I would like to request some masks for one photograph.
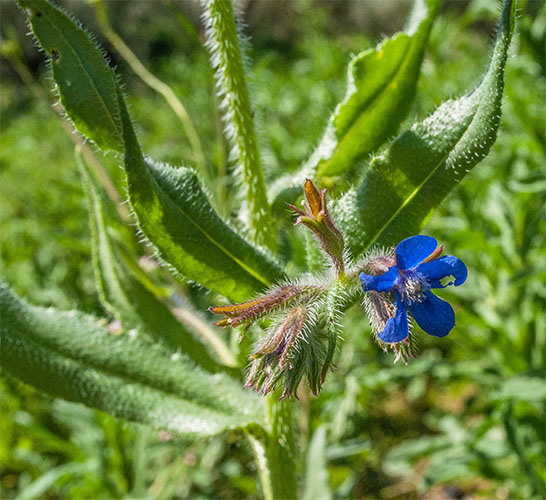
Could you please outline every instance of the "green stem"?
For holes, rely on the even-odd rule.
[[[298,496],[297,488],[296,449],[294,438],[292,407],[291,401],[278,401],[279,393],[275,392],[266,396],[266,432],[256,428],[253,433],[249,433],[248,436],[255,458],[263,494],[265,500],[295,500]]]
[[[290,500],[297,498],[296,451],[294,435],[291,401],[278,401],[279,394],[275,392],[266,396],[266,422],[269,428],[269,434],[265,451],[269,463],[271,484],[274,498]]]
[[[222,102],[226,126],[226,134],[232,145],[234,154],[242,171],[249,217],[249,224],[251,236],[255,242],[270,248],[274,248],[274,236],[275,232],[271,230],[270,211],[263,174],[260,164],[260,159],[255,131],[254,116],[252,112],[240,45],[231,0],[202,0],[204,8],[208,42],[211,58],[211,63],[216,72],[217,85]]]

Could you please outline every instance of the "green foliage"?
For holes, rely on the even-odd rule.
[[[322,138],[314,152],[298,173],[279,180],[277,184],[285,192],[287,183],[293,188],[299,188],[306,178],[339,175],[354,168],[361,160],[381,146],[389,136],[393,135],[411,108],[415,94],[418,77],[425,49],[433,22],[438,13],[441,1],[437,0],[430,0],[427,7],[423,0],[415,1],[414,10],[406,31],[399,33],[383,42],[375,48],[364,51],[352,58],[348,68],[348,80],[346,94],[332,115]]]
[[[513,26],[503,22],[488,72],[484,73],[490,23],[498,15],[496,2],[475,1],[462,13],[447,4],[414,57],[425,59],[405,82],[407,95],[393,113],[373,113],[374,106],[364,107],[365,122],[356,140],[340,141],[332,154],[341,170],[320,172],[326,185],[341,195],[354,176],[367,174],[362,185],[340,199],[336,209],[355,255],[376,243],[391,244],[423,227],[467,263],[470,273],[466,288],[446,292],[457,313],[457,329],[440,343],[427,338],[426,351],[407,367],[393,365],[371,342],[360,309],[349,309],[340,328],[344,340],[332,354],[337,370],[329,376],[319,399],[300,392],[301,403],[283,412],[274,401],[264,422],[260,402],[224,375],[208,375],[176,352],[178,340],[194,341],[135,273],[137,256],[121,248],[99,186],[87,183],[88,196],[95,194],[91,222],[102,303],[124,323],[125,332],[118,338],[94,319],[53,309],[54,323],[43,309],[12,301],[18,331],[2,331],[3,369],[39,388],[78,401],[110,402],[106,411],[165,429],[177,419],[177,409],[213,416],[209,426],[239,428],[257,420],[265,430],[252,426],[252,443],[265,497],[294,497],[298,473],[305,471],[305,495],[325,494],[327,482],[336,498],[391,498],[407,486],[407,496],[441,497],[450,494],[516,498],[542,498],[544,489],[544,377],[546,342],[543,306],[545,296],[543,188],[544,133],[543,104],[536,96],[544,92],[543,46],[546,11],[531,0],[522,14],[522,32],[503,76],[507,45]],[[119,25],[139,55],[151,54],[148,64],[173,87],[196,120],[217,191],[210,199],[194,171],[160,165],[141,154],[122,100],[116,102],[119,122],[63,104],[78,129],[101,148],[125,151],[131,206],[145,236],[179,275],[233,300],[245,300],[284,275],[274,262],[236,233],[254,214],[239,212],[239,198],[230,194],[238,176],[226,169],[212,104],[212,76],[205,64],[205,51],[182,40],[174,16],[165,23],[155,19],[143,30],[129,20]],[[259,498],[250,450],[234,434],[195,442],[196,431],[172,443],[82,406],[49,400],[7,376],[2,379],[0,431],[8,444],[0,446],[2,485],[8,499],[14,496],[76,498]],[[3,102],[2,192],[11,201],[1,220],[4,240],[2,271],[19,291],[35,302],[100,311],[91,291],[91,270],[81,191],[69,147],[34,99],[14,91]],[[371,69],[381,47],[395,55],[420,32],[425,36],[425,21],[408,23],[410,27],[374,48],[369,39],[346,30],[335,39],[324,38],[325,26],[334,27],[337,17],[323,4],[306,11],[305,0],[294,7],[305,19],[294,38],[261,40],[257,33],[253,79],[260,147],[268,181],[278,179],[269,197],[288,186],[286,172],[302,163],[323,124],[323,117],[342,99],[327,128],[359,123],[355,96],[365,95],[374,76],[388,76]],[[129,105],[145,152],[174,164],[191,154],[168,110],[128,76]],[[303,231],[293,231],[276,238],[287,273],[321,270],[321,256],[311,240],[306,264]],[[215,300],[210,292],[189,283],[167,284],[164,267],[150,273],[179,304],[187,300],[203,310]],[[116,82],[85,33],[71,29],[86,57],[99,70],[97,83]],[[342,65],[356,52],[354,67],[366,72],[359,92],[343,100]],[[365,172],[355,168],[390,137],[408,113],[420,121],[383,150]],[[504,89],[502,133],[480,169],[465,173],[487,154],[495,139]],[[296,417],[306,460],[294,453],[292,427]],[[463,94],[482,73],[486,75],[473,93],[438,106],[446,96]],[[32,29],[50,42],[46,19],[32,18]],[[164,410],[164,420],[153,420],[145,412],[152,399]],[[156,41],[172,43],[173,57],[153,53]],[[62,57],[51,63],[55,79],[67,77]],[[89,75],[77,83],[93,103]],[[112,177],[120,177],[112,154],[104,160]],[[232,405],[217,407],[226,391],[236,394]],[[281,196],[276,198],[274,217],[286,215]],[[33,8],[46,5],[49,18],[58,14],[47,3],[24,1]],[[372,149],[366,145],[384,126],[387,131]],[[66,38],[61,52],[78,62]],[[452,164],[466,182],[456,186]],[[239,346],[239,360],[250,348],[246,340]],[[334,121],[343,105],[348,121]],[[378,102],[387,103],[394,95],[379,93]],[[62,100],[71,90],[57,82]],[[48,129],[47,143],[35,138]],[[424,147],[415,140],[434,136]],[[237,424],[244,405],[250,412]],[[412,87],[419,87],[412,109]],[[269,236],[277,236],[272,217]],[[191,385],[197,373],[202,384]],[[79,333],[73,322],[85,324]]]
[[[352,189],[341,199],[336,207],[337,214],[348,237],[348,245],[355,257],[375,244],[392,245],[411,234],[417,234],[434,209],[462,178],[482,159],[486,156],[495,140],[500,118],[505,63],[515,24],[515,2],[508,0],[505,4],[499,31],[489,68],[479,86],[472,92],[458,99],[444,103],[429,117],[398,137],[381,156],[373,160],[371,169],[358,189]]]
[[[408,32],[399,33],[381,43],[378,47],[363,52],[352,59],[349,65],[347,94],[334,112],[324,136],[309,163],[318,176],[338,175],[354,167],[357,162],[381,146],[388,137],[392,135],[410,110],[414,97],[420,68],[431,27],[440,7],[440,0],[431,0],[426,7],[423,2],[415,2],[412,26],[408,26]]]
[[[63,106],[79,131],[103,149],[108,150],[123,151],[121,123],[116,91],[118,85],[114,72],[108,67],[100,50],[83,30],[70,20],[68,16],[45,0],[23,0],[18,4],[28,11],[29,21],[33,32],[50,58],[54,78],[57,85]]]
[[[273,261],[246,241],[220,219],[211,206],[194,171],[186,168],[175,169],[169,166],[146,161],[142,156],[127,115],[124,110],[122,116],[126,149],[125,164],[130,202],[142,232],[159,251],[161,257],[184,276],[233,300],[243,300],[253,293],[270,285],[272,281],[281,277],[282,273]]]
[[[1,290],[2,336],[2,350],[3,366],[26,382],[57,397],[86,404],[122,418],[192,437],[213,435],[227,429],[238,429],[261,420],[259,398],[241,389],[237,382],[224,375],[211,375],[199,369],[182,354],[173,354],[156,344],[151,343],[136,330],[117,336],[94,318],[75,311],[64,312],[49,308],[32,307],[18,300],[4,285]]]
[[[138,329],[150,334],[156,339],[164,342],[173,350],[180,349],[198,365],[207,370],[217,371],[219,367],[208,353],[204,345],[193,337],[176,319],[165,304],[139,280],[138,276],[130,269],[124,261],[122,252],[115,248],[108,231],[106,216],[103,205],[107,201],[80,157],[79,161],[83,183],[89,204],[90,222],[93,246],[93,262],[97,284],[102,303],[113,315],[119,318],[125,330]]]
[[[246,242],[219,218],[210,205],[194,172],[183,168],[177,169],[144,161],[118,85],[102,88],[86,76],[89,71],[93,74],[111,73],[99,50],[84,32],[59,10],[49,6],[46,12],[62,20],[62,25],[66,24],[66,30],[47,28],[33,32],[41,43],[44,38],[46,44],[66,42],[70,50],[77,53],[79,45],[85,46],[86,54],[94,54],[86,58],[85,75],[77,73],[83,66],[80,60],[65,59],[66,72],[54,74],[60,87],[70,86],[70,78],[77,78],[89,93],[100,92],[99,96],[106,102],[116,101],[115,111],[109,114],[117,117],[125,151],[125,164],[130,202],[141,230],[159,251],[162,258],[170,264],[184,276],[197,282],[234,300],[242,300],[250,294],[271,284],[273,280],[281,277],[281,273],[274,263]],[[68,93],[65,98],[65,108],[69,116],[79,123],[89,118],[88,128],[101,131],[104,136],[110,136],[111,132],[104,123],[95,123],[93,118],[72,109],[80,109],[80,95]],[[41,18],[42,0],[36,4],[27,2],[23,5],[32,9],[31,23]],[[75,31],[78,45],[70,46],[72,38],[66,39],[62,33]]]

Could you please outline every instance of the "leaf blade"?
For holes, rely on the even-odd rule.
[[[318,178],[324,176],[340,175],[354,167],[357,163],[380,146],[397,128],[409,111],[415,95],[417,81],[424,52],[432,26],[440,7],[440,0],[429,0],[426,9],[423,0],[416,0],[414,7],[414,11],[406,32],[401,32],[386,40],[375,48],[364,51],[353,58],[349,64],[347,89],[345,97],[337,106],[329,121],[323,136],[315,150],[297,173],[278,179],[273,188],[276,206],[286,197],[292,200],[294,188],[300,189],[306,178]]]
[[[129,200],[141,230],[159,252],[161,257],[188,278],[235,301],[241,301],[282,277],[282,272],[272,260],[241,237],[218,216],[210,204],[194,171],[186,168],[175,169],[166,165],[152,163],[143,157],[122,98],[119,95],[125,147],[125,169],[127,176]]]
[[[335,206],[334,210],[347,236],[347,243],[355,258],[374,244],[392,245],[407,236],[418,233],[432,212],[457,183],[482,159],[486,156],[495,141],[500,119],[504,70],[515,21],[515,3],[511,0],[506,0],[498,34],[490,64],[484,78],[475,90],[459,99],[445,102],[430,116],[399,136],[384,154],[375,159],[362,184],[344,195]]]
[[[123,325],[126,330],[138,328],[150,334],[156,339],[164,342],[173,350],[180,349],[192,359],[196,364],[209,371],[217,371],[221,368],[211,357],[203,344],[194,338],[172,314],[166,305],[145,287],[114,250],[113,244],[107,230],[106,215],[104,209],[105,198],[80,157],[79,162],[84,190],[88,202],[92,240],[93,264],[97,286],[102,303]]]
[[[77,129],[104,150],[122,151],[123,145],[119,112],[116,90],[118,85],[115,74],[106,62],[101,52],[85,31],[74,22],[62,11],[51,3],[44,0],[19,0],[19,4],[28,14],[30,26],[37,40],[50,57],[54,79],[58,87],[62,104]]]
[[[75,311],[69,312],[30,306],[19,300],[4,285],[0,287],[0,309],[2,313],[1,350],[4,367],[24,381],[57,397],[81,403],[103,410],[115,416],[192,437],[213,435],[228,429],[239,429],[256,423],[262,425],[262,409],[260,399],[252,393],[244,391],[234,379],[222,374],[211,375],[197,368],[185,356],[174,356],[159,345],[151,344],[139,334],[117,336],[111,333],[94,318]]]

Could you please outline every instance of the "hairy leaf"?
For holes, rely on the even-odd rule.
[[[282,276],[280,269],[271,260],[236,233],[219,217],[211,206],[194,171],[187,168],[175,168],[143,159],[124,104],[120,96],[120,102],[126,152],[125,157],[125,168],[127,175],[129,199],[141,230],[159,251],[161,257],[186,277],[235,301],[242,301]]]
[[[504,71],[509,46],[515,23],[515,1],[506,0],[497,37],[489,67],[482,81],[475,90],[458,99],[445,102],[430,116],[399,136],[383,155],[375,159],[361,186],[348,192],[337,204],[334,210],[347,236],[347,243],[355,257],[374,244],[391,245],[410,235],[418,233],[432,212],[461,179],[482,159],[487,155],[495,140],[500,119]]]
[[[285,191],[287,185],[300,188],[306,178],[316,178],[322,176],[338,175],[356,166],[359,161],[382,145],[389,136],[395,133],[399,125],[409,111],[414,99],[416,87],[424,52],[433,22],[439,10],[441,0],[428,0],[428,8],[425,4],[425,0],[416,0],[406,32],[401,32],[386,40],[375,48],[364,51],[354,57],[348,65],[348,83],[345,98],[337,106],[328,124],[325,132],[317,148],[299,172],[277,182],[273,191]]]
[[[167,306],[145,287],[116,251],[109,235],[103,205],[105,201],[103,194],[82,162],[81,164],[82,179],[89,206],[95,276],[101,301],[106,308],[120,320],[126,330],[138,328],[164,342],[174,350],[180,349],[198,365],[210,371],[217,371],[219,367],[209,354],[204,344],[194,338],[173,315]]]
[[[87,33],[58,8],[44,0],[19,0],[19,4],[27,13],[32,31],[42,47],[49,55],[54,78],[59,91],[62,105],[78,130],[104,150],[123,151],[122,131],[117,96],[117,81],[114,73],[105,60],[103,54]]]
[[[129,199],[141,230],[158,251],[163,259],[185,277],[235,301],[242,301],[282,276],[282,272],[271,260],[240,236],[218,217],[209,202],[194,171],[186,168],[175,169],[143,159],[120,89],[112,72],[106,63],[100,51],[85,32],[76,25],[66,14],[42,0],[21,0],[20,5],[31,10],[31,23],[41,26],[45,12],[55,20],[55,27],[48,24],[34,32],[39,42],[48,50],[59,46],[74,58],[73,64],[60,71],[54,71],[54,76],[59,87],[67,113],[79,126],[80,130],[100,146],[125,151],[125,167],[127,175]],[[77,96],[70,93],[75,79],[87,85]],[[116,123],[115,130],[100,124],[108,118]],[[98,76],[112,75],[107,87]],[[87,94],[96,95],[97,102],[88,101]],[[114,147],[110,141],[120,142],[121,147]],[[111,98],[111,84],[114,90],[115,102]],[[100,102],[109,103],[105,109]],[[67,59],[59,58],[59,64]]]
[[[244,391],[235,380],[223,374],[210,374],[198,368],[185,356],[171,353],[159,345],[150,342],[136,330],[120,335],[113,334],[95,318],[75,311],[64,312],[51,308],[33,307],[16,298],[3,284],[0,288],[1,344],[2,367],[26,382],[59,398],[82,403],[107,412],[114,416],[193,437],[213,435],[227,429],[243,428],[252,423],[261,423],[262,407],[260,399],[252,393]]]

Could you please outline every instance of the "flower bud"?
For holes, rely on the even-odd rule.
[[[222,314],[226,317],[214,323],[217,326],[230,326],[235,327],[244,323],[248,327],[256,320],[262,316],[289,304],[295,299],[302,294],[309,291],[310,287],[291,285],[286,285],[256,299],[242,303],[232,305],[212,307],[208,309],[215,314]]]
[[[401,359],[406,365],[410,358],[416,358],[416,351],[415,340],[410,328],[408,336],[402,341],[395,343],[387,343],[381,340],[378,336],[380,332],[384,331],[388,320],[394,318],[396,314],[396,306],[392,294],[388,294],[371,291],[367,293],[364,299],[364,306],[369,319],[373,334],[378,344],[386,353],[390,347],[395,354],[394,364]]]
[[[313,232],[322,248],[331,259],[339,275],[344,273],[344,261],[343,257],[345,245],[343,236],[334,223],[328,211],[326,204],[326,189],[323,189],[320,193],[311,180],[307,179],[304,189],[307,205],[302,201],[303,210],[293,205],[288,204],[289,207],[300,215],[296,220],[295,225],[302,223]]]

